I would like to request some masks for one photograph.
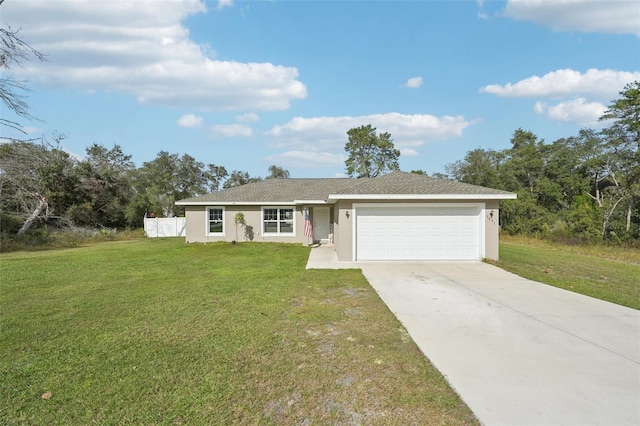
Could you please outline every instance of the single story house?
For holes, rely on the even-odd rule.
[[[516,199],[516,194],[494,189],[398,171],[373,178],[305,178],[271,179],[235,187],[197,197],[181,200],[175,203],[185,207],[187,242],[236,241],[235,214],[241,211],[245,216],[247,229],[238,230],[238,239],[243,240],[311,243],[307,230],[312,227],[314,242],[333,244],[340,261],[389,260],[461,260],[498,259],[499,220],[499,200]]]

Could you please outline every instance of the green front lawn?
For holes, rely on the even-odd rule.
[[[500,260],[494,263],[500,267],[523,277],[636,309],[640,309],[640,251],[636,249],[604,246],[572,246],[518,237],[501,236],[500,251]]]
[[[0,424],[89,424],[478,424],[470,411],[421,354],[409,336],[357,270],[304,270],[309,250],[299,245],[258,243],[187,245],[180,239],[151,239],[97,244],[83,248],[0,255]]]

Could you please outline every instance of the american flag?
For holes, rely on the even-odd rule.
[[[312,239],[313,237],[313,231],[312,226],[309,215],[309,210],[305,208],[304,212],[305,216],[305,222],[304,233],[307,237]]]

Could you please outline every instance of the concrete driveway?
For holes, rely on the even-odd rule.
[[[484,425],[640,425],[640,312],[528,280],[481,262],[434,263],[428,262],[361,262],[347,266],[362,268],[365,276],[389,308],[399,319],[422,351],[445,377]]]

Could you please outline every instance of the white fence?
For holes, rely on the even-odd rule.
[[[185,237],[186,222],[186,218],[182,217],[175,217],[171,218],[144,218],[144,227],[145,235],[150,238],[163,237]]]

